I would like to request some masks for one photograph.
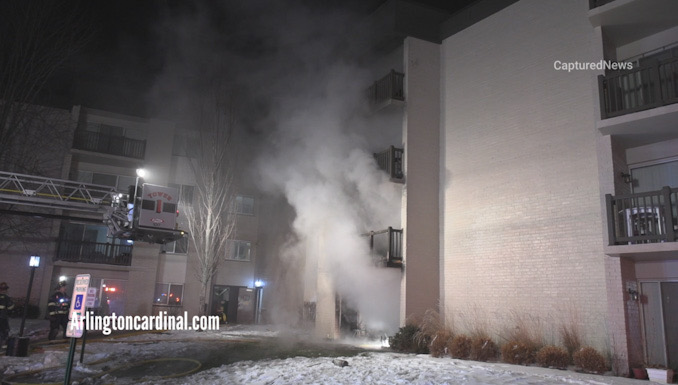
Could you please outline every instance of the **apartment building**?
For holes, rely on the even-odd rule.
[[[96,308],[99,313],[125,315],[146,315],[160,312],[198,314],[200,286],[195,268],[197,264],[195,252],[188,237],[163,245],[110,237],[101,211],[90,213],[66,209],[56,211],[57,216],[51,225],[51,233],[35,244],[32,253],[42,257],[32,297],[37,297],[42,312],[57,282],[64,280],[71,284],[77,274],[91,274],[90,287],[97,288]],[[195,182],[189,167],[186,140],[187,131],[175,122],[159,119],[145,119],[75,105],[70,112],[62,111],[68,118],[68,147],[56,159],[63,159],[61,174],[49,177],[102,186],[126,194],[130,187],[144,183],[176,188],[181,197],[177,226],[184,231],[187,227],[182,212],[193,200]],[[231,211],[237,218],[237,225],[223,260],[211,283],[208,298],[208,315],[222,310],[230,323],[250,323],[258,321],[261,313],[262,282],[254,275],[257,260],[258,206],[256,190],[239,181],[236,170],[237,195]],[[13,289],[13,296],[25,292],[27,283],[23,278]],[[17,254],[13,266],[19,269],[21,256]],[[138,168],[146,171],[142,179],[137,174]]]
[[[678,313],[670,301],[678,289],[677,197],[678,133],[676,125],[678,81],[678,3],[660,0],[566,1],[479,1],[453,15],[444,16],[403,1],[391,1],[375,13],[383,21],[366,23],[382,28],[369,47],[374,53],[375,84],[370,88],[376,119],[389,120],[402,135],[402,143],[383,143],[401,150],[403,175],[401,324],[410,316],[422,317],[426,308],[439,309],[449,324],[463,330],[480,323],[499,340],[521,320],[529,319],[542,328],[546,342],[559,343],[558,327],[571,324],[580,329],[585,343],[610,354],[615,371],[626,373],[631,362],[678,366]],[[435,25],[435,33],[427,32],[426,26]]]

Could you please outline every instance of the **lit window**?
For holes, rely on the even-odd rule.
[[[251,242],[247,241],[230,241],[230,249],[228,255],[226,259],[231,260],[245,261],[249,261],[250,259]]]
[[[155,305],[163,305],[178,306],[182,304],[183,290],[183,284],[156,283],[155,293],[153,301]]]

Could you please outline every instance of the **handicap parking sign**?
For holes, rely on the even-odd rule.
[[[80,310],[82,309],[83,301],[83,295],[81,294],[77,294],[76,297],[74,305],[74,310]]]

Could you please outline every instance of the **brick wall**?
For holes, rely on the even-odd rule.
[[[608,278],[603,250],[604,214],[602,210],[597,146],[601,139],[595,127],[597,97],[592,88],[596,74],[590,71],[556,71],[553,66],[556,59],[565,62],[600,60],[595,54],[600,44],[587,18],[587,1],[564,2],[523,0],[445,40],[442,45],[444,176],[441,182],[443,190],[443,278],[446,314],[452,314],[456,325],[464,325],[461,314],[471,308],[480,308],[487,314],[489,331],[498,334],[510,327],[516,314],[523,314],[552,325],[572,319],[580,326],[586,343],[607,351],[608,280],[619,282],[618,269]],[[549,338],[558,341],[553,325],[545,328]]]

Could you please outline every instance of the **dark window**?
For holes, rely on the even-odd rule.
[[[165,244],[162,245],[162,251],[167,253],[186,254],[188,249],[188,237],[183,237],[176,241]]]
[[[176,204],[172,203],[164,203],[162,209],[163,212],[166,213],[176,213],[177,209],[177,208]]]

